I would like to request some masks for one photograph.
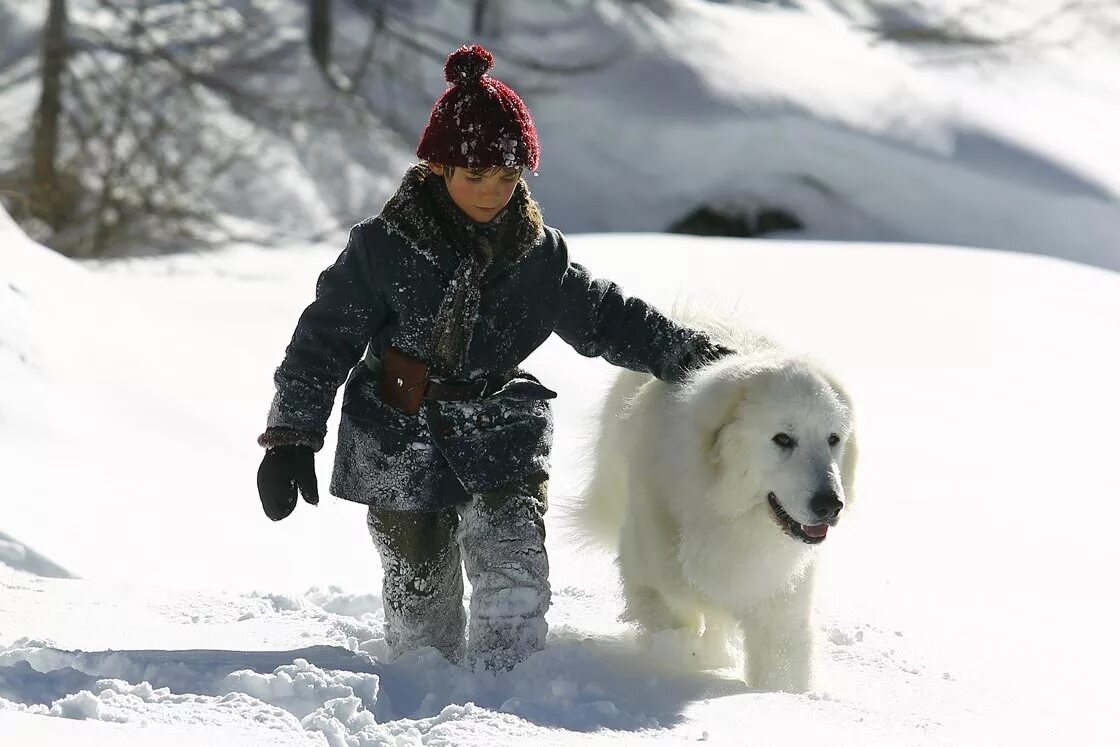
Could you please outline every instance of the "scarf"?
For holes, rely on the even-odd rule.
[[[460,255],[460,260],[437,313],[432,329],[432,350],[439,368],[454,376],[461,377],[465,375],[466,356],[472,340],[480,303],[482,278],[492,261],[503,248],[503,242],[509,222],[510,208],[509,203],[487,224],[478,223],[467,216],[454,204],[442,177],[433,175],[426,180],[425,187],[430,190],[437,209],[436,219]]]
[[[399,189],[385,204],[380,217],[390,231],[398,234],[419,250],[455,258],[455,269],[434,321],[430,342],[432,371],[438,375],[468,378],[466,359],[477,321],[483,276],[496,258],[512,265],[540,242],[544,236],[544,225],[538,204],[532,199],[524,179],[519,183],[509,203],[489,222],[484,224],[473,221],[456,206],[447,190],[443,177],[434,175],[423,164],[410,167]]]

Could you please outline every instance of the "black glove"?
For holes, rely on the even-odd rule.
[[[290,515],[297,504],[297,490],[309,504],[317,505],[319,501],[314,464],[314,454],[310,446],[303,445],[281,445],[267,449],[257,473],[257,485],[263,508],[267,516],[276,522]]]
[[[683,357],[679,365],[680,378],[684,380],[691,371],[702,367],[728,355],[736,354],[737,351],[704,337],[693,346]]]
[[[699,358],[701,365],[707,364],[729,355],[737,354],[738,351],[713,341],[709,341],[708,345],[699,352]]]

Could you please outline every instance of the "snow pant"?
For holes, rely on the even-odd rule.
[[[395,511],[370,508],[367,523],[382,560],[386,639],[392,655],[432,645],[451,661],[496,671],[507,670],[543,648],[548,627],[544,617],[550,602],[544,519],[547,508],[547,475],[542,473],[511,483],[497,490],[473,495],[466,504],[432,512]],[[463,567],[471,586],[469,628],[464,642]]]

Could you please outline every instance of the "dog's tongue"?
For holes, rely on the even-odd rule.
[[[827,524],[822,524],[820,525],[802,525],[802,531],[808,536],[814,538],[825,537],[829,528]]]

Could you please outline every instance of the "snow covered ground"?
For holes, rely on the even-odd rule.
[[[332,499],[273,525],[261,513],[252,480],[260,453],[254,445],[271,394],[270,374],[319,271],[342,243],[267,251],[240,245],[215,253],[79,267],[31,243],[6,221],[0,228],[0,452],[3,456],[0,567],[0,734],[13,744],[268,744],[272,745],[681,743],[705,740],[717,744],[1115,744],[1120,732],[1111,714],[1118,601],[1110,579],[1120,552],[1109,540],[1120,369],[1120,275],[1067,262],[1017,254],[938,247],[695,239],[652,235],[574,236],[576,258],[666,308],[681,291],[733,303],[790,345],[814,351],[839,369],[859,397],[864,419],[861,505],[826,544],[819,603],[824,683],[808,696],[751,692],[729,670],[688,672],[670,640],[644,651],[615,618],[621,607],[611,561],[576,544],[559,519],[578,486],[587,419],[612,372],[608,365],[580,357],[553,338],[528,363],[560,393],[549,544],[555,593],[548,649],[506,675],[493,679],[456,670],[430,652],[384,663],[378,564],[359,507]],[[330,463],[329,447],[317,459],[322,480]]]
[[[385,663],[378,565],[359,507],[329,498],[274,525],[260,511],[254,479],[273,370],[318,274],[344,242],[232,245],[211,253],[78,265],[28,241],[0,211],[0,742],[25,745],[320,745],[669,743],[901,745],[1120,744],[1112,713],[1119,601],[1111,579],[1120,557],[1108,529],[1115,500],[1115,434],[1120,418],[1120,274],[1087,266],[1120,269],[1120,144],[1113,132],[1120,106],[1120,61],[1106,21],[1120,16],[1108,3],[1080,3],[991,54],[893,45],[864,30],[877,16],[901,27],[961,16],[991,35],[1014,35],[1061,3],[882,0],[650,3],[626,18],[592,2],[557,26],[544,1],[510,4],[506,48],[536,55],[611,52],[617,65],[557,82],[500,60],[496,73],[529,93],[543,142],[542,173],[532,184],[549,221],[568,231],[658,230],[702,203],[789,208],[806,222],[809,241],[706,240],[650,234],[570,235],[573,252],[593,269],[667,309],[681,293],[739,305],[756,325],[827,360],[856,391],[863,414],[860,508],[827,540],[818,605],[824,682],[808,696],[749,692],[730,670],[688,671],[671,639],[645,651],[618,621],[617,576],[608,557],[587,550],[565,531],[561,515],[578,488],[589,419],[613,372],[550,339],[527,363],[559,392],[549,537],[554,593],[549,648],[502,678],[468,675],[429,653]],[[371,135],[355,154],[345,149],[367,134],[314,143],[296,136],[265,148],[279,166],[225,199],[251,220],[278,214],[317,233],[341,211],[379,205],[409,154]],[[9,7],[5,54],[32,30],[42,3]],[[35,92],[25,85],[4,94],[0,128],[24,121]],[[441,81],[433,66],[423,106],[410,113],[418,130]],[[840,243],[837,239],[982,245],[1012,252],[895,243]],[[317,461],[324,482],[332,459],[330,439]],[[441,0],[417,4],[451,23]],[[346,163],[346,190],[331,180]]]

